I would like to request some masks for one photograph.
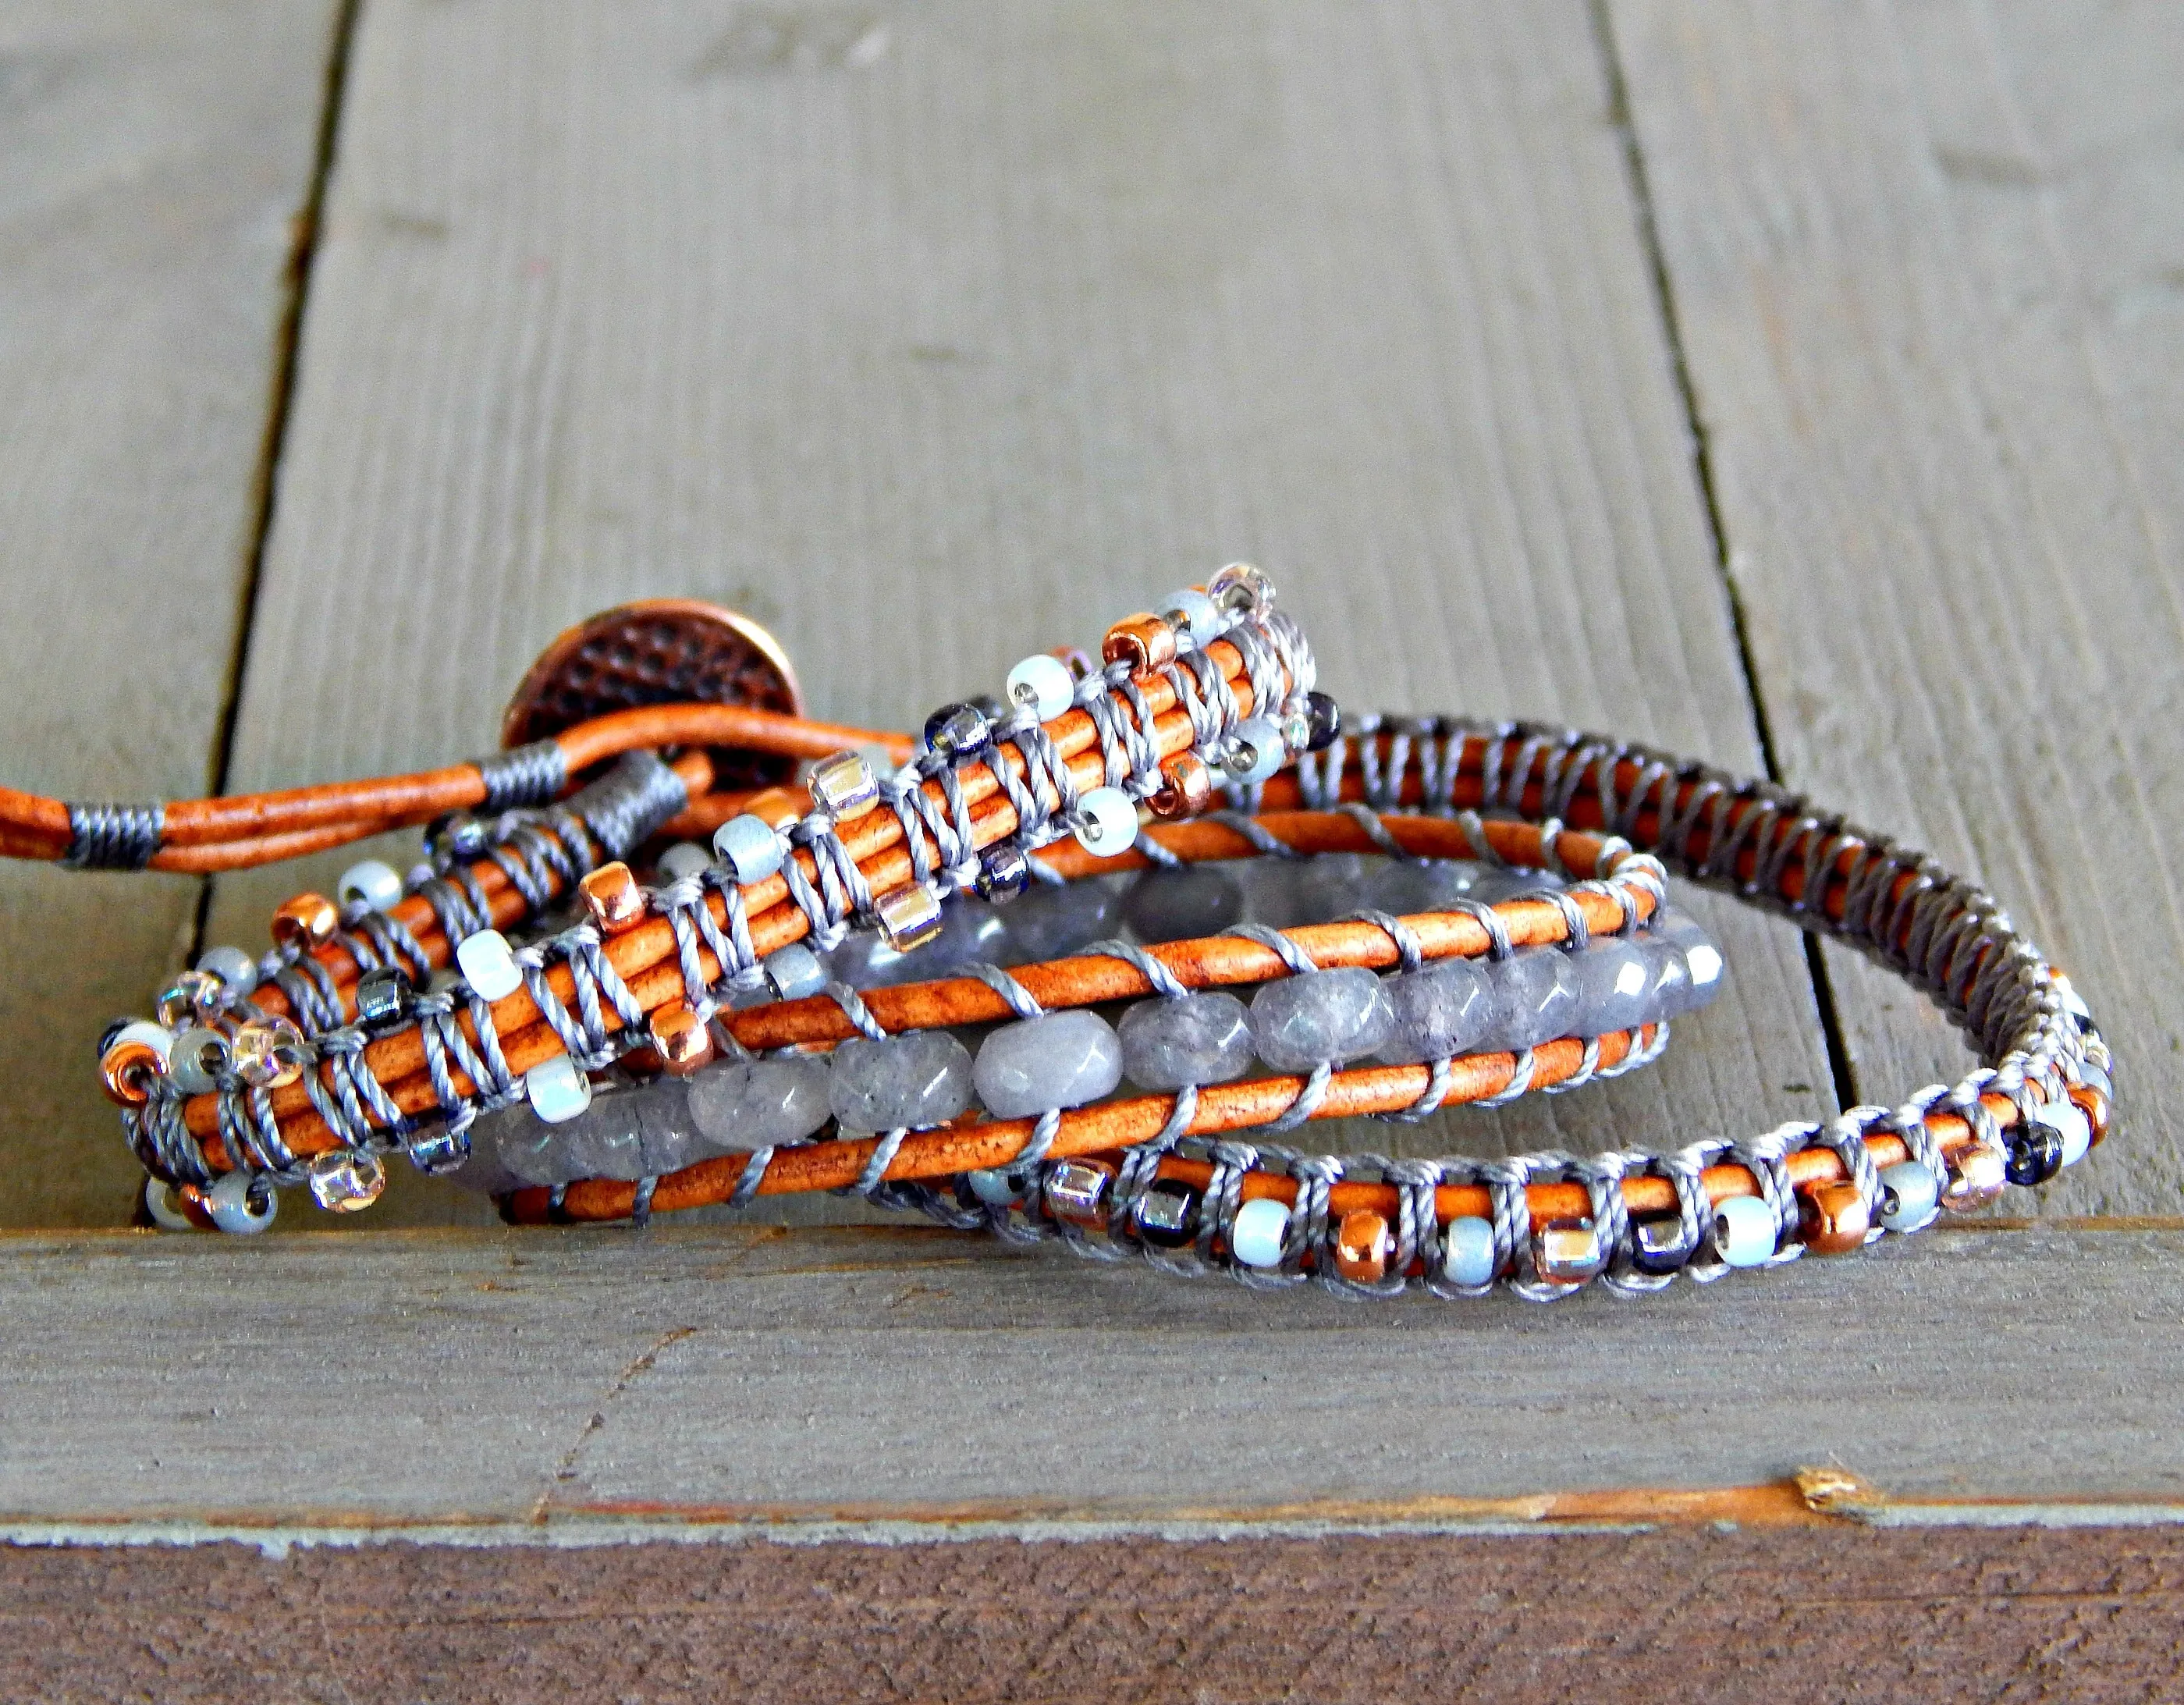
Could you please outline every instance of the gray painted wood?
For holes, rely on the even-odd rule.
[[[209,787],[259,507],[257,489],[299,213],[311,181],[334,6],[262,0],[178,8],[159,0],[20,0],[0,11],[0,593],[11,617],[0,629],[0,743],[8,785],[81,800],[195,796]],[[199,887],[187,878],[74,876],[49,866],[0,866],[0,1067],[1,1224],[111,1224],[126,1217],[137,1175],[91,1070],[99,1030],[117,1012],[139,1010],[186,949]]]
[[[1431,1518],[1435,1499],[1504,1498],[1593,1488],[1749,1486],[1819,1463],[1851,1468],[1897,1499],[2184,1500],[2184,1435],[2172,1424],[2176,1370],[2184,1358],[2184,1233],[1952,1230],[1632,1303],[1595,1293],[1544,1309],[1510,1301],[1362,1306],[1313,1291],[1272,1296],[938,1232],[810,1229],[549,1234],[419,1232],[359,1240],[276,1234],[254,1243],[131,1234],[0,1241],[9,1377],[0,1387],[0,1513],[16,1523],[159,1518],[295,1524],[655,1520],[1237,1518]]]
[[[2177,271],[2183,233],[2184,14],[2163,4],[1947,3],[1813,8],[1613,2],[1612,11],[1762,688],[1790,778],[1979,876],[2082,987],[2123,1056],[2126,1101],[2120,1134],[2026,1212],[2173,1212],[2184,1197],[2178,973],[2184,931],[2173,835],[2184,816],[2184,754],[2176,739],[2184,639],[2184,504],[2170,474],[2184,419],[2184,332]],[[1844,957],[1831,961],[1862,1095],[1887,1099],[1958,1065],[1953,1038],[1899,988]]]
[[[823,714],[894,726],[1233,557],[1261,560],[1313,631],[1332,688],[1358,705],[1557,716],[1754,767],[1752,727],[1597,50],[1584,6],[1052,4],[623,8],[511,0],[459,7],[388,0],[366,8],[356,43],[235,752],[237,786],[273,785],[438,761],[489,743],[502,697],[538,647],[570,620],[632,596],[697,593],[738,605],[777,629]],[[1830,1078],[1798,944],[1777,926],[1729,920],[1739,995],[1688,1027],[1669,1063],[1608,1089],[1502,1115],[1345,1134],[1352,1147],[1602,1146],[1764,1126],[1825,1106]],[[255,942],[281,893],[338,868],[332,860],[218,885],[215,932]],[[477,1206],[406,1178],[368,1223],[477,1217]]]

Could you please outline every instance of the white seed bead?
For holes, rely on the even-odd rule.
[[[1730,1198],[1716,1206],[1715,1244],[1721,1258],[1732,1268],[1753,1268],[1763,1264],[1776,1253],[1779,1228],[1774,1212],[1759,1198],[1747,1196]]]
[[[209,1093],[218,1088],[218,1074],[226,1067],[230,1056],[229,1043],[221,1033],[198,1026],[189,1026],[176,1036],[168,1056],[168,1075],[181,1092],[193,1095]]]
[[[458,967],[475,994],[490,1004],[503,1000],[523,987],[523,978],[513,958],[513,950],[506,938],[496,930],[486,930],[467,937],[458,944],[455,952]]]
[[[781,866],[785,854],[783,841],[776,828],[755,815],[744,812],[723,822],[715,833],[712,844],[716,857],[731,867],[739,885],[749,886],[774,874]]]
[[[343,872],[337,882],[336,898],[345,907],[359,900],[374,911],[385,912],[402,900],[404,888],[401,876],[393,866],[377,859],[365,859],[353,865]]]
[[[1076,839],[1084,849],[1095,857],[1114,857],[1131,850],[1137,836],[1139,823],[1137,807],[1120,788],[1104,787],[1088,791],[1079,801],[1079,819],[1072,827]]]
[[[262,1207],[253,1205],[251,1176],[239,1170],[221,1174],[205,1192],[205,1204],[220,1230],[234,1234],[249,1234],[264,1231],[272,1224],[277,1210],[277,1197],[270,1187],[262,1190]]]
[[[125,1042],[142,1043],[157,1055],[164,1070],[170,1061],[175,1034],[164,1026],[149,1020],[136,1020],[124,1026],[114,1034],[109,1048]]]
[[[219,978],[225,995],[244,999],[254,991],[259,980],[257,961],[246,950],[228,944],[211,948],[200,956],[195,967]]]
[[[1936,1175],[1917,1162],[1904,1162],[1881,1169],[1877,1176],[1885,1207],[1880,1221],[1885,1229],[1899,1233],[1914,1230],[1931,1219],[1938,1210],[1940,1187]]]
[[[1444,1275],[1448,1283],[1462,1287],[1476,1288],[1490,1284],[1495,1276],[1496,1261],[1492,1222],[1480,1217],[1462,1216],[1451,1220],[1445,1236]]]
[[[677,842],[662,853],[657,862],[657,870],[665,882],[672,883],[700,875],[711,866],[712,857],[705,848],[693,842]]]
[[[1276,1199],[1261,1196],[1242,1203],[1231,1224],[1228,1240],[1232,1255],[1241,1265],[1261,1269],[1279,1268],[1291,1216],[1291,1209]]]
[[[2070,1167],[2083,1157],[2091,1146],[2091,1125],[2083,1112],[2069,1100],[2036,1104],[2031,1114],[2031,1121],[2056,1130],[2062,1142],[2060,1166]]]
[[[766,956],[762,962],[765,973],[777,998],[783,1000],[800,999],[821,992],[829,979],[825,967],[813,951],[800,942],[790,944]]]
[[[588,1110],[593,1097],[590,1080],[569,1056],[560,1055],[544,1061],[525,1073],[525,1089],[537,1117],[546,1123],[561,1123],[577,1117]]]
[[[1191,588],[1183,588],[1170,594],[1156,605],[1156,611],[1188,632],[1195,643],[1202,647],[1226,630],[1229,623],[1208,594]]]
[[[1264,782],[1279,769],[1287,755],[1280,727],[1272,718],[1251,716],[1238,725],[1232,733],[1224,766],[1233,779],[1245,783]]]
[[[967,1173],[966,1178],[973,1194],[983,1202],[996,1207],[1005,1207],[1019,1200],[1024,1195],[1021,1184],[1006,1171],[995,1169],[978,1169]]]
[[[1006,683],[1007,698],[1017,705],[1031,707],[1041,723],[1051,721],[1070,709],[1074,699],[1075,681],[1067,666],[1058,658],[1047,654],[1039,654],[1022,660],[1009,673]]]
[[[164,1230],[186,1232],[198,1229],[175,1202],[171,1185],[159,1178],[148,1176],[145,1181],[144,1199],[147,1208],[156,1226]]]

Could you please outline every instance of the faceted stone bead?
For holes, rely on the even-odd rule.
[[[1725,962],[1715,942],[1694,917],[1673,909],[1664,909],[1651,932],[1656,940],[1680,951],[1685,962],[1685,984],[1676,1013],[1688,1012],[1708,1004],[1719,992],[1725,976]]]
[[[1186,1086],[1228,1082],[1242,1075],[1251,1058],[1252,1038],[1245,1008],[1239,998],[1225,993],[1212,992],[1143,1000],[1124,1012],[1118,1027],[1125,1076],[1147,1090],[1173,1091]]]
[[[1555,890],[1565,886],[1562,880],[1546,871],[1526,868],[1482,866],[1468,896],[1484,904],[1490,905],[1543,890]]]
[[[1122,904],[1119,890],[1112,879],[1095,878],[1057,886],[1037,883],[1006,909],[1000,963],[1014,964],[1034,962],[1062,956],[1089,943],[1115,933]]]
[[[1243,917],[1245,902],[1241,886],[1230,874],[1216,866],[1197,865],[1169,871],[1154,870],[1145,872],[1126,890],[1123,916],[1138,940],[1147,944],[1178,941],[1217,933],[1237,922]]]
[[[831,1117],[828,1061],[825,1056],[801,1056],[727,1063],[704,1070],[688,1082],[688,1106],[705,1153],[748,1151],[796,1142],[816,1132]]]
[[[504,1164],[539,1183],[562,1183],[588,1177],[632,1180],[677,1170],[707,1153],[691,1115],[684,1080],[666,1077],[632,1089],[598,1094],[582,1114],[558,1125],[538,1124],[543,1140],[502,1139]]]
[[[1555,946],[1521,950],[1509,959],[1488,967],[1496,999],[1495,1019],[1479,1045],[1483,1049],[1517,1050],[1572,1034],[1579,1011],[1578,979],[1573,956]]]
[[[1374,1050],[1386,1042],[1393,1019],[1378,975],[1362,967],[1346,967],[1289,977],[1262,987],[1252,1000],[1250,1017],[1256,1054],[1267,1065],[1279,1072],[1304,1072],[1323,1062],[1340,1062]]]
[[[1392,1017],[1389,1038],[1376,1056],[1384,1063],[1404,1066],[1440,1060],[1473,1051],[1487,1033],[1495,1016],[1494,993],[1488,972],[1473,961],[1457,957],[1389,978],[1381,985]]]
[[[1481,866],[1458,861],[1405,861],[1390,859],[1367,876],[1360,903],[1400,917],[1443,910],[1459,899],[1468,898]]]
[[[1589,1038],[1634,1028],[1652,1019],[1654,1010],[1650,998],[1654,968],[1644,947],[1631,938],[1604,935],[1592,939],[1585,950],[1574,956],[1579,992],[1579,1010],[1573,1033]]]
[[[1657,1020],[1672,1017],[1685,1011],[1689,991],[1689,974],[1684,951],[1674,944],[1660,939],[1649,929],[1641,935],[1649,967],[1648,1009]]]
[[[1121,1078],[1123,1048],[1114,1029],[1095,1011],[1076,1010],[1052,1013],[998,1027],[985,1036],[978,1053],[972,1081],[985,1111],[996,1118],[1023,1118],[1053,1109],[1079,1106],[1112,1093]]]
[[[972,1089],[972,1061],[967,1049],[946,1031],[926,1031],[878,1039],[855,1037],[843,1043],[831,1054],[827,1096],[833,1114],[846,1128],[866,1132],[939,1124],[955,1117],[969,1105]]]
[[[827,957],[831,976],[861,989],[945,978],[957,973],[962,966],[974,961],[994,961],[1004,950],[1005,925],[998,910],[986,901],[959,896],[944,904],[941,933],[925,944],[905,953],[889,946],[881,932],[855,932]]]
[[[1279,929],[1330,922],[1370,903],[1368,890],[1368,861],[1361,855],[1338,852],[1303,860],[1263,858],[1254,861],[1246,893],[1248,915],[1255,921]]]

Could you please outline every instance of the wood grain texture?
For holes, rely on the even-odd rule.
[[[1316,636],[1328,683],[1352,705],[1561,716],[1753,768],[1752,727],[1594,37],[1583,7],[980,3],[792,7],[382,3],[360,25],[237,745],[237,785],[278,784],[440,759],[488,743],[503,695],[543,643],[572,618],[638,594],[701,593],[749,610],[786,641],[821,714],[894,727],[1228,559],[1262,560]],[[1830,1082],[1799,944],[1779,927],[1726,920],[1739,993],[1694,1022],[1663,1067],[1557,1104],[1330,1137],[1353,1147],[1599,1147],[1753,1129],[1825,1104]],[[220,883],[215,931],[254,942],[281,893],[338,865]],[[480,1214],[406,1178],[372,1223]]]
[[[0,628],[0,733],[7,785],[84,800],[198,795],[209,787],[259,511],[257,488],[298,214],[308,197],[334,8],[329,0],[172,7],[156,0],[91,6],[24,0],[0,14],[0,589],[13,618]],[[110,1224],[126,1217],[138,1174],[89,1068],[101,1028],[117,1012],[138,1010],[184,952],[199,889],[186,879],[74,875],[50,866],[0,866],[0,1078],[8,1087],[0,1119],[0,1224]]]
[[[2181,1681],[2174,1631],[2184,1606],[2184,1534],[2100,1531],[1889,1532],[1699,1529],[1502,1539],[1402,1536],[1201,1543],[977,1541],[934,1546],[643,1546],[571,1552],[394,1546],[297,1552],[276,1560],[239,1546],[0,1550],[0,1684],[12,1697],[58,1701],[293,1699],[346,1705],[705,1698],[1034,1702],[1103,1697],[1208,1705],[1298,1699],[1367,1705],[1390,1699],[1558,1702],[1599,1697],[1834,1705],[1843,1699],[2132,1702],[2173,1697]]]
[[[2173,837],[2183,815],[2184,504],[2168,474],[2184,421],[2183,248],[2184,14],[2173,7],[1972,1],[1831,7],[1681,6],[1615,0],[1612,12],[1761,684],[1788,777],[1985,880],[2030,933],[2077,978],[2122,1057],[2126,1096],[2120,1134],[2066,1180],[2012,1212],[2173,1212],[2184,1195],[2178,978],[2184,923]],[[1897,986],[1844,956],[1830,961],[1862,1095],[1886,1100],[1957,1068],[1953,1039]]]
[[[0,1241],[9,1378],[0,1388],[0,1515],[11,1524],[172,1520],[298,1525],[559,1524],[581,1535],[638,1520],[727,1531],[788,1523],[1156,1524],[1163,1519],[1429,1522],[1462,1516],[1462,1502],[1628,1487],[1740,1487],[1780,1481],[1812,1463],[1849,1468],[1894,1499],[2184,1502],[2184,1437],[2173,1424],[2174,1373],[2184,1354],[2184,1232],[1958,1231],[1629,1303],[1597,1293],[1547,1309],[1512,1301],[1364,1307],[1314,1290],[1273,1296],[950,1234],[854,1227],[517,1234],[421,1231],[367,1240],[276,1234],[242,1245],[148,1234]]]

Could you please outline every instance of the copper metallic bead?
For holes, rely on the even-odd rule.
[[[1582,1284],[1597,1275],[1606,1265],[1607,1252],[1598,1228],[1591,1219],[1565,1217],[1535,1228],[1532,1235],[1534,1262],[1540,1279],[1557,1284]]]
[[[1393,1235],[1386,1217],[1371,1210],[1357,1209],[1345,1214],[1337,1229],[1334,1262],[1338,1275],[1356,1284],[1377,1284],[1385,1277],[1393,1246]]]
[[[579,887],[590,920],[604,936],[627,931],[643,921],[647,908],[644,893],[625,861],[616,861],[600,866],[582,878]]]
[[[1166,821],[1190,817],[1205,811],[1212,801],[1214,784],[1211,767],[1194,752],[1178,752],[1161,762],[1162,785],[1149,798],[1147,803],[1155,816]]]
[[[689,1076],[708,1063],[714,1056],[714,1045],[707,1025],[687,1002],[677,1000],[655,1010],[647,1019],[654,1050],[663,1070],[672,1076]]]
[[[1112,625],[1103,639],[1102,657],[1106,663],[1125,662],[1134,675],[1161,670],[1174,661],[1178,649],[1174,628],[1166,618],[1148,613],[1139,613]]]
[[[158,1052],[146,1042],[125,1038],[114,1043],[102,1057],[100,1064],[103,1086],[109,1099],[125,1107],[142,1106],[148,1100],[152,1085],[163,1073],[163,1063]]]
[[[2071,1085],[2068,1092],[2070,1100],[2086,1117],[2090,1130],[2092,1145],[2098,1145],[2108,1134],[2113,1109],[2112,1099],[2096,1085],[2083,1083]]]
[[[1871,1224],[1868,1203],[1855,1184],[1847,1181],[1817,1184],[1798,1197],[1802,1242],[1809,1252],[1829,1256],[1851,1252],[1863,1246]]]
[[[304,892],[287,899],[275,911],[270,922],[271,936],[277,945],[308,950],[331,939],[339,928],[339,910],[332,900],[315,892]]]
[[[1950,1161],[1950,1175],[1941,1196],[1941,1206],[1953,1212],[1965,1212],[1981,1208],[1996,1201],[2007,1184],[2006,1159],[2001,1150],[1981,1142],[1959,1151]]]

